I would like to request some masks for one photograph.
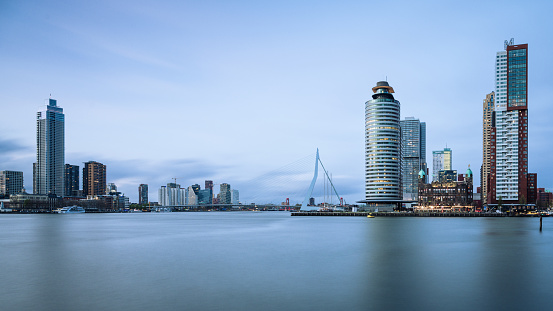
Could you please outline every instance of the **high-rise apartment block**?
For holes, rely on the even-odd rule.
[[[220,183],[220,204],[230,204],[231,202],[231,189],[230,185],[226,183],[222,183],[221,185]]]
[[[139,191],[139,204],[141,205],[145,205],[149,203],[148,194],[148,184],[140,184],[138,189]]]
[[[488,180],[487,176],[489,175],[491,166],[491,139],[492,129],[495,128],[494,108],[494,104],[495,92],[490,92],[492,93],[486,95],[486,97],[483,102],[483,162],[481,172],[481,185],[482,201],[486,203],[486,196],[488,192]]]
[[[385,81],[379,81],[376,86],[372,88],[373,94],[371,99],[365,103],[365,200],[359,202],[368,204],[372,207],[385,208],[395,207],[400,204],[403,195],[401,181],[401,141],[400,118],[400,102],[393,98],[394,89]]]
[[[525,202],[529,199],[528,164],[528,104],[527,100],[528,62],[528,44],[515,45],[513,39],[505,42],[505,50],[497,52],[495,62],[495,98],[494,111],[492,115],[490,134],[489,158],[484,158],[484,164],[489,160],[489,173],[484,171],[483,177],[486,181],[486,196],[487,204],[496,204],[501,197],[501,203],[514,204]],[[535,195],[531,192],[532,200]]]
[[[79,166],[75,165],[65,164],[65,175],[64,179],[65,189],[65,195],[66,197],[73,196],[78,196],[79,192]]]
[[[63,109],[57,106],[57,101],[50,98],[46,107],[37,113],[37,162],[33,166],[33,192],[36,194],[54,194],[60,196],[65,195],[64,186],[65,173],[64,138],[64,118]]]
[[[439,171],[444,170],[452,170],[452,150],[449,148],[444,148],[444,150],[433,151],[433,181],[438,181],[439,179]]]
[[[172,183],[168,183],[167,186],[161,186],[158,192],[158,200],[161,206],[173,206],[184,205],[188,204],[187,195],[188,197],[188,190],[180,187],[180,184]]]
[[[7,170],[3,171],[0,171],[0,195],[4,195],[6,196],[19,194],[23,192],[24,185],[23,180],[23,172],[19,171],[14,171]]]
[[[426,172],[426,123],[412,117],[407,117],[406,119],[400,121],[401,130],[402,154],[402,160],[401,164],[402,172],[403,200],[418,200],[419,171],[422,170]]]
[[[107,187],[106,180],[106,166],[101,163],[93,161],[88,162],[84,163],[83,172],[83,195],[89,197],[87,196],[92,196],[105,195]]]

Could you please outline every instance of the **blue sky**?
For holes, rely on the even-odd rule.
[[[482,102],[486,94],[494,90],[494,58],[506,39],[515,38],[515,43],[529,43],[529,171],[538,173],[538,187],[553,188],[549,157],[553,152],[549,137],[553,132],[550,107],[553,96],[551,21],[552,4],[548,1],[465,1],[461,2],[423,1],[100,1],[90,2],[59,1],[7,1],[0,2],[0,143],[0,170],[23,170],[26,188],[32,188],[32,164],[35,160],[35,114],[51,93],[66,114],[66,162],[79,165],[92,159],[108,165],[108,182],[115,182],[121,191],[136,202],[139,183],[149,183],[151,201],[157,200],[157,189],[176,176],[183,187],[209,179],[218,183],[227,182],[239,189],[244,200],[255,190],[244,188],[259,176],[320,150],[325,167],[332,172],[336,188],[349,202],[364,199],[364,106],[376,82],[387,78],[401,104],[401,117],[413,116],[427,122],[427,159],[431,164],[431,152],[449,146],[453,151],[453,168],[463,172],[469,164],[477,175],[482,161]],[[278,203],[285,199],[285,191],[270,199]]]

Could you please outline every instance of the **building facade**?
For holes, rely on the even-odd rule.
[[[234,189],[230,191],[231,193],[231,204],[236,205],[234,204],[239,204],[239,191],[235,189]]]
[[[84,163],[83,172],[83,195],[87,197],[92,196],[106,195],[107,186],[106,179],[106,166],[101,163],[93,161],[88,162]]]
[[[23,176],[23,172],[19,171],[14,171],[6,170],[4,171],[0,171],[0,195],[6,196],[15,195],[23,193],[24,185]]]
[[[495,92],[490,92],[492,93],[486,95],[486,97],[483,102],[483,159],[481,171],[481,185],[482,201],[486,203],[486,195],[488,192],[488,177],[490,173],[491,165],[491,138],[492,130],[495,126],[494,109],[494,104]]]
[[[444,170],[452,170],[452,150],[449,148],[444,148],[444,150],[434,151],[433,152],[433,181],[438,181],[439,179],[439,171]]]
[[[188,203],[187,197],[188,193],[187,189],[180,187],[180,184],[172,183],[168,183],[167,186],[161,186],[158,192],[158,201],[161,206],[176,206],[187,205]]]
[[[402,153],[402,161],[401,165],[402,171],[403,200],[412,200],[416,201],[418,198],[419,171],[422,170],[426,171],[426,123],[412,117],[408,117],[400,121],[401,131]]]
[[[198,195],[198,204],[212,204],[213,198],[212,189],[208,189],[199,190]]]
[[[65,187],[65,194],[63,194],[67,197],[74,196],[78,196],[80,191],[79,184],[79,166],[75,165],[65,164],[65,175],[64,179]]]
[[[365,103],[365,200],[359,202],[366,203],[373,207],[390,208],[402,200],[401,160],[400,102],[393,97],[394,89],[385,81],[379,81],[373,89],[372,99]]]
[[[37,146],[36,163],[33,167],[33,192],[36,194],[54,194],[61,197],[65,194],[64,187],[65,172],[64,139],[64,118],[63,109],[57,106],[57,101],[50,98],[46,107],[37,113]]]
[[[148,194],[148,184],[140,184],[138,189],[139,191],[139,204],[142,205],[146,205],[149,203]]]
[[[230,204],[231,202],[231,189],[230,185],[226,183],[222,183],[221,185],[220,183],[220,191],[219,196],[220,194],[220,199],[219,203],[222,204]]]
[[[540,208],[544,208],[551,207],[551,206],[553,202],[553,193],[552,193],[544,188],[538,188],[537,191],[538,200],[537,204]]]
[[[419,174],[419,195],[418,208],[423,209],[429,209],[427,208],[467,211],[473,208],[473,175],[469,167],[462,181],[451,180],[444,180],[443,182],[435,181],[431,183],[423,183],[424,172],[421,170]]]
[[[495,101],[489,149],[490,155],[490,169],[488,176],[484,176],[487,180],[486,199],[488,204],[497,204],[499,200],[504,204],[519,204],[524,201],[528,201],[528,103],[527,99],[528,45],[524,44],[515,45],[513,39],[505,42],[505,50],[496,53],[495,68]]]

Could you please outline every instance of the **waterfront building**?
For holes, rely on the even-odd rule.
[[[491,136],[492,130],[495,126],[494,117],[494,104],[495,92],[490,92],[492,93],[486,95],[486,97],[483,102],[483,159],[480,178],[482,193],[482,201],[486,203],[486,195],[488,192],[488,177],[490,173],[491,163]]]
[[[394,89],[385,81],[379,81],[376,86],[372,88],[373,94],[371,99],[365,103],[365,200],[359,203],[367,203],[371,208],[392,209],[399,206],[402,200],[401,169],[401,143],[400,120],[400,102],[393,98]]]
[[[451,181],[447,180],[443,182],[438,181],[434,181],[431,183],[424,183],[425,172],[422,169],[419,173],[419,192],[418,209],[425,209],[467,211],[473,210],[473,174],[469,166],[465,175],[463,181]]]
[[[231,202],[231,193],[230,189],[231,189],[230,185],[226,183],[222,183],[221,185],[220,183],[220,191],[219,196],[220,200],[219,203],[222,204],[230,204]]]
[[[524,197],[519,198],[519,203],[525,204],[529,204],[533,205],[537,204],[538,197],[537,186],[537,174],[535,173],[528,173],[527,182],[527,198],[525,203],[524,201]]]
[[[487,178],[486,200],[488,205],[496,205],[500,199],[502,205],[516,205],[528,200],[529,196],[528,191],[528,99],[527,93],[528,71],[528,44],[515,45],[513,39],[505,42],[504,50],[496,53],[495,64],[495,102],[490,133],[490,144],[489,148],[490,168]]]
[[[106,165],[95,161],[90,161],[85,163],[84,162],[83,173],[83,195],[87,197],[92,197],[106,194],[107,187],[106,180]]]
[[[212,204],[212,199],[213,195],[212,193],[212,189],[206,188],[208,189],[199,190],[198,195],[198,204]]]
[[[235,189],[234,189],[230,191],[231,197],[231,204],[239,204],[239,191]]]
[[[32,212],[48,212],[54,209],[58,200],[57,196],[54,194],[28,194],[24,192],[17,194],[10,196],[10,209],[15,211]]]
[[[408,117],[400,121],[401,131],[402,152],[401,165],[402,170],[403,200],[418,200],[418,174],[421,169],[426,171],[426,123],[412,117]]]
[[[192,188],[192,189],[197,196],[200,190],[201,190],[201,186],[199,184],[195,184],[191,186]]]
[[[199,185],[193,185],[188,187],[186,194],[187,199],[187,203],[185,204],[192,205],[196,205],[199,203],[198,196],[199,189]],[[196,192],[195,186],[198,186],[197,189],[198,192]]]
[[[149,203],[148,196],[148,184],[140,184],[138,189],[139,191],[139,204],[142,205],[146,205]]]
[[[64,129],[64,118],[63,109],[57,106],[57,101],[50,98],[46,107],[37,112],[37,143],[36,164],[33,165],[33,192],[36,194],[54,194],[61,197],[65,194],[64,187],[65,166]]]
[[[0,195],[5,196],[9,198],[10,195],[14,195],[19,194],[24,192],[23,172],[19,171],[3,170],[5,171],[0,171]]]
[[[179,184],[173,183],[168,183],[167,186],[161,186],[158,192],[158,201],[161,206],[173,206],[184,205],[188,204],[187,196],[188,194],[188,190],[184,188],[181,188]]]
[[[537,205],[542,208],[551,207],[551,206],[553,202],[553,193],[552,193],[544,188],[538,188],[537,190],[538,200]]]
[[[452,150],[449,148],[444,148],[443,150],[433,151],[433,181],[438,181],[439,179],[439,171],[444,170],[452,170]]]
[[[64,184],[65,192],[64,196],[68,197],[73,196],[78,196],[80,188],[79,187],[79,166],[75,165],[67,164],[65,164],[65,169]]]

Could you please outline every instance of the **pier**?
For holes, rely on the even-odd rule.
[[[357,217],[365,217],[369,215],[380,217],[505,217],[509,216],[505,213],[492,213],[470,212],[428,212],[423,212],[292,212],[290,216],[334,216]]]

